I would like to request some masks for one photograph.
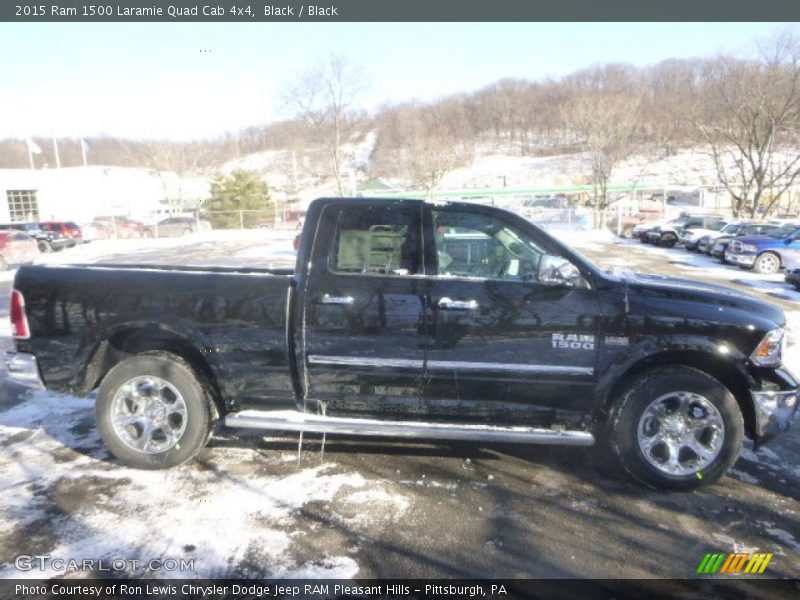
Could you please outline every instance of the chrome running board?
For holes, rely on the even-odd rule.
[[[289,410],[269,411],[246,410],[229,414],[225,418],[225,425],[229,427],[255,429],[321,433],[334,433],[351,435],[450,440],[589,446],[594,444],[594,437],[590,432],[526,427],[436,423],[409,421],[394,421],[345,417],[326,416]]]

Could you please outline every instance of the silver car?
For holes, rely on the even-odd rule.
[[[161,221],[154,226],[153,232],[156,237],[174,237],[187,236],[200,231],[210,231],[212,227],[210,222],[204,219],[197,219],[194,217],[170,217]]]

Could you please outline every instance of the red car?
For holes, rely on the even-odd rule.
[[[37,241],[32,237],[22,232],[16,231],[0,231],[0,271],[6,270],[12,265],[26,264],[31,262],[40,254]]]
[[[50,221],[48,222],[41,222],[40,225],[43,230],[59,234],[65,237],[69,240],[68,247],[73,247],[78,244],[82,243],[83,238],[81,228],[73,222],[66,222]]]

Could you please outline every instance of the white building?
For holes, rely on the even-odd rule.
[[[54,169],[0,169],[0,222],[38,220],[74,221],[80,224],[91,221],[95,216],[122,215],[147,221],[167,211],[166,198],[182,198],[188,201],[208,198],[209,182],[204,179],[181,179],[172,173],[160,173],[147,169],[115,167],[89,166]]]

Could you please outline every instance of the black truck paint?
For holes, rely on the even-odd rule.
[[[786,325],[780,309],[721,286],[655,276],[608,273],[521,217],[495,208],[463,203],[431,204],[416,200],[326,198],[312,202],[305,221],[295,270],[115,266],[22,267],[13,285],[23,296],[31,337],[16,340],[16,352],[6,358],[12,373],[30,368],[23,359],[31,355],[46,388],[83,395],[98,387],[114,364],[143,352],[157,350],[181,357],[205,383],[220,415],[247,411],[293,410],[339,417],[447,424],[454,423],[601,432],[618,397],[634,378],[659,367],[686,366],[711,376],[733,395],[741,413],[746,434],[760,444],[788,427],[796,408],[797,380],[781,365],[759,366],[750,357],[768,334]],[[360,256],[357,222],[364,215],[378,215],[366,252],[376,265],[349,267]],[[490,243],[467,227],[472,220],[520,233],[534,251],[502,235]],[[559,257],[574,266],[566,279],[546,280],[532,268],[542,269],[543,254]],[[449,260],[476,270],[477,275],[438,273],[445,260],[436,251],[450,249]]]

